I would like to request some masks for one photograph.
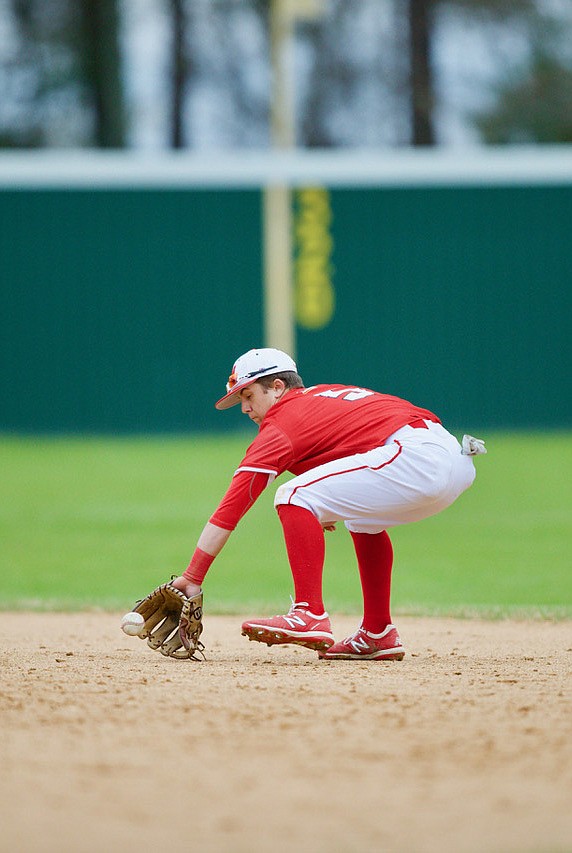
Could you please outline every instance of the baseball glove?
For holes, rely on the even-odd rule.
[[[203,593],[190,598],[169,583],[165,583],[154,590],[134,607],[134,611],[140,613],[145,622],[138,636],[146,640],[151,649],[160,651],[164,655],[181,660],[188,659],[197,660],[204,659],[204,645],[199,639],[203,629],[202,618]]]

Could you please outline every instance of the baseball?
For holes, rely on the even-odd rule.
[[[121,624],[122,629],[128,636],[137,636],[144,624],[144,618],[140,613],[134,612],[129,612],[122,617]]]

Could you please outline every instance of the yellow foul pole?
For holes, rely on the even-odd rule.
[[[291,187],[283,184],[265,186],[263,206],[264,280],[264,329],[265,345],[281,349],[296,357],[295,327],[293,297],[293,251]],[[286,150],[295,148],[295,110],[293,58],[295,20],[301,18],[316,17],[323,9],[323,0],[271,0],[270,11],[270,34],[272,77],[271,116],[271,145],[278,150]]]

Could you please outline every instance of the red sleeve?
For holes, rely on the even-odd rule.
[[[293,449],[291,441],[284,431],[273,423],[263,421],[257,436],[248,448],[244,457],[237,471],[256,471],[270,475],[274,478],[286,470],[293,459]]]
[[[216,510],[209,520],[212,524],[227,530],[234,530],[240,520],[255,502],[269,482],[274,478],[273,474],[244,470],[239,469],[234,476],[229,487]]]

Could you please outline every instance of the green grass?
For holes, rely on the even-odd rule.
[[[124,609],[160,582],[184,571],[202,527],[222,495],[251,435],[243,434],[230,437],[128,438],[0,438],[0,604],[2,608],[62,609],[90,608]],[[572,618],[572,578],[570,552],[572,525],[572,437],[570,433],[494,434],[487,436],[488,455],[477,459],[477,478],[472,488],[452,507],[435,518],[391,531],[395,554],[393,606],[396,613]],[[248,513],[211,570],[205,584],[205,606],[212,612],[278,611],[288,605],[291,583],[279,524],[272,506],[273,486]],[[324,586],[328,608],[334,612],[360,612],[361,597],[350,537],[343,527],[328,535]]]

